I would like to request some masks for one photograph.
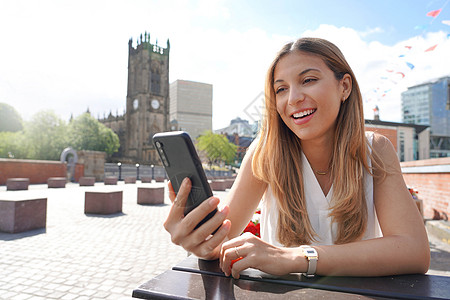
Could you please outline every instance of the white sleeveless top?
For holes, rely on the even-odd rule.
[[[317,241],[312,243],[312,245],[333,245],[337,235],[337,224],[332,222],[331,217],[327,215],[330,213],[330,203],[332,199],[333,191],[333,185],[330,189],[327,195],[325,196],[305,155],[302,153],[302,170],[303,180],[307,210],[311,225],[317,235]],[[276,236],[279,212],[276,199],[269,185],[261,201],[261,238],[265,241],[276,246],[282,246],[279,242]],[[365,185],[365,196],[367,204],[368,217],[367,222],[367,227],[362,240],[370,239],[383,236],[382,235],[376,214],[373,198],[373,178],[366,170],[364,175]],[[372,145],[373,133],[366,133],[368,140]],[[372,164],[369,159],[369,166]]]

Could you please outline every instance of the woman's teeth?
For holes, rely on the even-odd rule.
[[[309,109],[311,110],[307,110],[293,114],[293,118],[298,119],[298,118],[302,118],[311,114],[315,112],[317,110],[315,109]]]

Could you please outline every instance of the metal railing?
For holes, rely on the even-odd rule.
[[[121,181],[126,177],[136,177],[138,180],[143,177],[150,177],[153,179],[162,177],[167,178],[167,175],[163,166],[143,165],[138,164],[132,165],[133,164],[109,163],[105,163],[105,177],[110,176],[117,176]],[[212,170],[205,170],[206,176],[209,178],[225,177],[229,177],[233,176],[232,171]]]

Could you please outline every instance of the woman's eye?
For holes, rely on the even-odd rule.
[[[286,88],[279,88],[276,90],[276,94],[278,94],[286,90]]]
[[[307,78],[304,80],[304,84],[306,84],[312,82],[317,80],[314,78]]]

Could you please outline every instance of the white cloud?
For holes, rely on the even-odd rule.
[[[196,18],[227,20],[230,16],[224,1],[199,1],[193,5],[191,1],[159,1],[155,2],[141,1],[118,2],[112,1],[89,1],[81,0],[76,2],[42,1],[38,3],[15,1],[0,2],[0,28],[7,28],[2,33],[2,46],[0,50],[0,101],[13,105],[26,120],[34,113],[43,109],[53,109],[66,120],[71,114],[78,115],[89,107],[94,116],[123,111],[126,100],[128,40],[132,36],[135,43],[138,35],[146,30],[150,32],[154,43],[156,39],[164,48],[168,37],[171,43],[170,72],[170,81],[181,79],[213,83],[213,128],[220,128],[228,125],[230,120],[238,116],[249,119],[243,110],[263,91],[266,70],[277,51],[287,42],[297,37],[270,34],[258,27],[245,30],[199,26]],[[410,85],[448,74],[449,66],[450,41],[443,32],[431,33],[389,46],[376,42],[366,42],[362,36],[381,31],[377,28],[362,33],[350,28],[322,25],[317,29],[304,32],[301,36],[316,36],[328,39],[340,47],[356,74],[366,101],[366,117],[372,117],[372,107],[378,103],[381,118],[385,120],[400,121],[400,92]],[[405,73],[405,79],[395,78],[396,84],[381,79],[389,68]],[[371,93],[378,88],[383,91],[391,89],[384,98]],[[417,66],[411,71],[406,67],[405,59]],[[434,51],[425,53],[425,49],[435,44],[439,45]],[[410,51],[406,51],[405,45],[414,46]],[[404,53],[409,55],[403,59],[397,57]]]

